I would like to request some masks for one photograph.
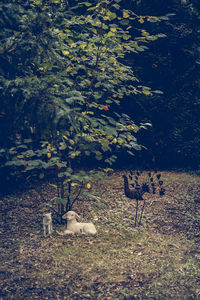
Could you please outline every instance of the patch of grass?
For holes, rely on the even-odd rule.
[[[73,263],[70,270],[73,274],[73,269],[78,270],[81,276],[83,285],[87,285],[88,280],[94,283],[95,280],[100,280],[102,285],[109,282],[113,284],[115,283],[122,287],[122,292],[121,290],[116,293],[120,298],[126,295],[137,297],[138,287],[142,295],[148,297],[152,295],[164,295],[172,299],[180,294],[180,299],[183,297],[197,294],[198,290],[194,290],[197,285],[197,279],[200,274],[197,266],[198,260],[185,251],[189,248],[191,244],[188,240],[177,237],[174,238],[169,235],[156,234],[147,232],[137,233],[120,234],[102,235],[95,240],[89,243],[88,248],[84,247],[79,241],[72,248],[64,247],[57,256],[57,260],[63,262],[69,266],[70,262]],[[182,284],[186,279],[186,284]],[[131,286],[131,281],[133,284],[133,289]],[[124,288],[124,284],[128,286]]]
[[[9,201],[0,201],[3,222],[1,226],[2,242],[0,249],[2,256],[2,262],[0,268],[1,288],[3,300],[8,299],[95,299],[127,300],[142,299],[175,299],[179,300],[198,299],[200,292],[199,280],[200,276],[200,252],[198,248],[199,226],[199,205],[196,200],[200,195],[199,187],[200,183],[200,177],[184,173],[162,172],[166,189],[166,194],[163,198],[146,194],[146,201],[145,216],[140,227],[134,228],[135,202],[124,197],[122,175],[117,171],[108,181],[104,179],[92,188],[95,194],[101,196],[101,202],[77,202],[74,208],[86,220],[94,220],[98,233],[94,236],[77,235],[71,236],[59,236],[55,233],[50,237],[44,238],[40,224],[41,219],[38,215],[38,211],[42,210],[44,206],[42,199],[31,198],[31,192],[18,195],[9,195]],[[57,225],[57,230],[62,231],[63,227]],[[21,200],[15,202],[15,197]],[[3,213],[5,205],[5,216]]]

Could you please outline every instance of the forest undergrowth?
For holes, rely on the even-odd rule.
[[[134,222],[136,202],[124,196],[122,172],[120,171],[92,185],[91,192],[97,198],[89,200],[82,198],[77,201],[73,209],[86,221],[91,220],[95,225],[98,233],[94,236],[78,235],[59,236],[56,231],[63,231],[65,226],[53,223],[54,233],[50,236],[44,238],[42,227],[42,216],[48,202],[55,194],[54,188],[47,183],[41,184],[44,198],[43,200],[34,188],[22,192],[17,192],[0,197],[0,215],[1,219],[0,230],[1,239],[0,250],[1,255],[0,274],[0,299],[94,299],[200,299],[200,251],[199,242],[200,234],[199,230],[200,220],[200,177],[186,173],[166,172],[161,172],[166,192],[164,196],[145,194],[146,205],[141,226],[134,228]]]

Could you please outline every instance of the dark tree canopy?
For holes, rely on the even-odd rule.
[[[0,91],[1,95],[0,112],[0,144],[3,150],[14,146],[17,141],[29,138],[35,141],[36,148],[43,139],[57,145],[62,142],[73,148],[71,152],[72,158],[83,157],[79,153],[86,153],[87,160],[92,152],[99,161],[103,158],[111,163],[119,157],[119,164],[132,161],[126,151],[141,150],[140,144],[145,145],[159,166],[191,166],[196,167],[199,163],[200,129],[199,118],[200,107],[199,96],[200,82],[198,77],[200,60],[199,41],[199,1],[175,0],[170,2],[154,0],[150,2],[142,0],[122,1],[90,1],[86,2],[49,0],[48,1],[1,1],[0,12],[2,17],[0,21]],[[81,145],[77,135],[81,132],[90,136],[88,141],[84,140],[82,151],[69,141],[76,140],[75,145]],[[135,133],[146,123],[152,123],[152,128]],[[125,146],[123,152],[117,151]],[[92,150],[85,149],[90,145]],[[110,151],[112,159],[107,155]],[[76,129],[72,134],[72,127]]]

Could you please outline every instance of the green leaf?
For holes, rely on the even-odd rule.
[[[64,206],[67,202],[67,199],[63,199],[58,197],[53,197],[55,198],[50,199],[50,203],[60,204],[64,204]]]
[[[92,5],[91,3],[87,2],[83,2],[81,3],[88,7]]]
[[[43,179],[45,175],[43,174],[45,173],[40,173],[39,178],[42,179]]]
[[[159,90],[156,90],[152,92],[155,92],[153,93],[160,94],[165,94],[163,92]]]
[[[89,156],[90,155],[90,151],[84,151],[85,155]]]
[[[104,129],[108,134],[109,135],[115,135],[117,132],[116,128],[114,127],[109,126],[105,126]]]
[[[111,11],[107,10],[107,13],[106,13],[110,20],[114,20],[116,17],[117,19],[117,17],[116,13],[112,13]]]
[[[99,161],[100,159],[101,161],[103,157],[102,156],[102,155],[96,155],[95,158],[96,159]]]
[[[148,90],[143,90],[142,93],[146,95],[151,95],[151,92]]]
[[[135,156],[135,155],[132,151],[127,150],[127,154],[128,152],[131,156]]]
[[[57,189],[57,185],[53,184],[50,183],[49,185]]]
[[[59,150],[65,150],[67,147],[68,146],[64,143],[60,143]]]
[[[59,179],[60,178],[65,177],[65,172],[61,172],[59,173],[58,174]]]

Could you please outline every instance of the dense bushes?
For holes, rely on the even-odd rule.
[[[117,153],[124,149],[131,155],[136,150],[142,149],[136,139],[136,134],[142,126],[143,129],[150,124],[136,125],[128,115],[120,111],[120,103],[126,96],[141,94],[150,95],[159,91],[152,91],[146,86],[138,85],[138,80],[135,76],[133,70],[127,62],[126,56],[146,50],[146,44],[157,39],[160,35],[151,35],[147,32],[142,32],[131,39],[132,27],[129,23],[133,21],[139,23],[144,22],[144,17],[137,16],[129,10],[121,9],[117,0],[110,3],[102,1],[95,4],[87,2],[77,2],[77,6],[71,8],[67,2],[53,0],[48,2],[42,1],[19,2],[15,1],[3,2],[0,7],[3,17],[1,24],[2,28],[1,38],[2,66],[0,71],[1,91],[2,102],[0,107],[1,115],[1,173],[3,178],[12,176],[18,178],[28,172],[28,178],[33,175],[41,177],[45,170],[54,167],[64,167],[63,180],[69,188],[77,182],[73,182],[74,172],[68,171],[73,169],[75,160],[91,158],[101,162],[102,167],[110,166],[117,159]],[[158,20],[159,19],[149,16],[147,22]],[[47,163],[47,154],[50,156]],[[44,148],[40,149],[41,143]]]
[[[0,8],[2,17],[0,23],[1,28],[0,39],[0,84],[1,88],[0,119],[1,173],[10,175],[11,168],[19,159],[22,167],[27,163],[18,151],[20,146],[24,146],[24,139],[32,139],[26,151],[40,151],[41,144],[50,145],[58,154],[59,160],[53,163],[65,163],[67,167],[73,167],[73,163],[85,160],[99,161],[101,165],[110,167],[119,155],[126,158],[120,160],[121,165],[136,150],[141,150],[140,144],[145,144],[159,165],[169,166],[169,156],[171,166],[191,165],[195,166],[199,160],[199,82],[197,69],[199,57],[198,44],[199,35],[198,28],[199,17],[195,1],[188,5],[175,0],[170,8],[167,4],[163,6],[155,0],[151,6],[142,1],[138,2],[116,1],[111,2],[101,1],[97,3],[76,1],[76,6],[69,1],[1,1]],[[153,122],[153,128],[147,133],[142,131],[137,142],[136,135],[140,128],[147,127],[139,123]],[[147,52],[147,44],[147,42],[154,41]],[[16,158],[10,154],[17,149]],[[197,19],[197,25],[193,26],[193,18]],[[166,35],[165,39],[157,39]],[[135,13],[131,12],[130,8],[134,9]],[[158,18],[161,14],[165,17]],[[150,15],[156,13],[156,17]]]

